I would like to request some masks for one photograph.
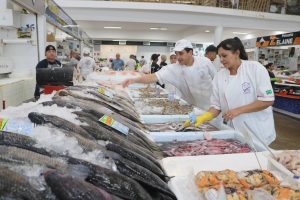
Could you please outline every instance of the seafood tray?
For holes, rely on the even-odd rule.
[[[141,121],[145,124],[153,124],[168,123],[183,122],[190,117],[187,115],[141,115]],[[215,119],[211,121],[208,123],[220,130],[233,130],[232,128],[222,123],[221,122],[219,119]]]
[[[250,146],[246,143],[241,142],[235,139],[212,139],[208,140],[204,140],[184,141],[178,141],[162,143],[158,143],[158,144],[163,152],[164,157],[173,157],[188,156],[211,155],[221,154],[244,153],[248,153],[253,151]]]
[[[299,189],[299,187],[294,185],[285,179],[284,175],[278,171],[270,169],[267,154],[267,152],[260,152],[255,154],[253,153],[238,154],[216,155],[212,155],[197,157],[187,157],[183,159],[179,160],[175,160],[171,158],[165,158],[162,162],[164,167],[166,171],[169,176],[176,176],[169,181],[169,186],[176,195],[178,200],[183,200],[187,199],[192,200],[205,200],[205,199],[202,193],[200,193],[195,182],[195,176],[198,172],[207,171],[220,171],[228,169],[238,172],[261,169],[259,170],[268,170],[276,177],[277,177],[281,185],[291,186],[295,189]],[[260,162],[258,164],[257,158]]]
[[[194,157],[186,157],[179,160],[175,160],[171,158],[166,158],[162,160],[162,163],[166,172],[170,176],[176,176],[171,179],[168,185],[175,194],[178,200],[205,200],[204,196],[199,192],[195,182],[195,176],[198,172],[205,171],[219,171],[227,169],[232,170],[238,172],[257,169],[268,170],[269,162],[265,152],[260,152],[255,154],[253,153],[235,154],[217,155],[213,155]],[[281,177],[284,177],[280,172],[274,171],[269,171],[278,177],[280,182],[286,181]],[[260,162],[258,164],[257,158]]]
[[[145,124],[147,128],[150,132],[190,132],[195,132],[202,131],[200,132],[208,131],[206,132],[214,131],[218,131],[218,128],[215,127],[209,123],[204,123],[199,127],[190,126],[185,128],[183,127],[183,123],[185,122],[168,122],[170,123],[165,123],[149,124]]]
[[[231,139],[237,140],[243,144],[249,144],[245,139],[239,132],[227,130],[223,130],[225,131],[213,131],[208,133],[198,132],[150,132],[150,135],[156,143],[171,143],[175,141],[188,141],[203,140],[208,137],[210,137],[216,139],[222,139],[226,140]],[[263,147],[263,146],[258,143],[254,142],[254,149],[259,152],[267,150]],[[174,159],[179,159],[182,157],[174,157]],[[251,145],[249,145],[249,146],[253,148]]]
[[[151,114],[171,115],[182,114],[184,115],[189,113],[193,111],[193,106],[189,105],[187,105],[185,101],[175,99],[174,101],[170,101],[167,99],[160,98],[158,99],[145,99],[142,101],[135,101],[136,107],[139,112],[144,115]],[[162,108],[158,111],[156,112],[152,111],[156,108]]]

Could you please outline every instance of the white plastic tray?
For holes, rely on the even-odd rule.
[[[194,176],[200,171],[210,171],[214,170],[218,171],[228,169],[230,169],[238,172],[247,170],[260,169],[261,164],[262,169],[268,169],[268,159],[264,155],[264,153],[257,153],[258,158],[260,162],[260,165],[258,163],[256,157],[253,153],[245,153],[243,154],[237,154],[215,155],[211,155],[196,157],[185,157],[184,159],[178,160],[170,158],[163,159],[162,164],[168,176],[176,176],[170,180],[168,184],[170,188],[175,194],[178,200],[202,200],[200,192],[198,192],[194,182]]]

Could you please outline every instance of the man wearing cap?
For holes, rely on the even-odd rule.
[[[88,75],[93,72],[96,68],[96,64],[93,58],[90,57],[90,50],[88,48],[84,48],[83,51],[83,57],[79,62],[78,66],[80,70],[80,73],[84,81],[85,80],[86,80]]]
[[[152,74],[133,79],[127,79],[122,83],[123,87],[127,87],[129,84],[138,83],[142,83],[146,84],[153,83],[157,81],[163,84],[166,83],[170,84],[174,86],[179,90],[181,94],[183,99],[189,103],[202,109],[208,109],[210,105],[210,97],[212,90],[212,80],[216,72],[214,67],[209,59],[202,57],[203,58],[193,56],[193,47],[190,41],[184,39],[177,41],[174,50],[177,56],[178,62],[164,67],[164,69]]]
[[[45,53],[46,59],[44,59],[37,64],[36,69],[41,68],[46,68],[61,67],[61,65],[60,61],[56,60],[56,48],[52,45],[48,45],[45,50]],[[37,83],[36,86],[34,94],[35,99],[38,100],[40,96],[40,87]]]

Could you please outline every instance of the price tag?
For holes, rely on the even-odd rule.
[[[124,125],[117,121],[116,121],[112,118],[109,116],[105,115],[99,119],[99,121],[119,131],[125,135],[128,135],[129,129],[128,127]]]
[[[98,91],[99,93],[111,98],[113,97],[113,93],[109,91],[102,87],[101,87],[97,89],[99,90]]]
[[[32,132],[33,128],[33,124],[29,122],[27,122],[20,120],[15,120],[11,119],[9,120],[8,120],[3,130],[9,132],[17,133],[19,134],[26,135],[30,135]]]
[[[9,119],[4,118],[0,118],[0,130],[3,130],[8,120]]]

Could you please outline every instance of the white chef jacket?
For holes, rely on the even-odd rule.
[[[80,60],[78,65],[79,65],[80,72],[82,76],[85,80],[87,77],[87,75],[93,72],[96,66],[94,59],[90,57],[86,56],[86,57],[81,58],[81,60]]]
[[[134,59],[129,59],[126,64],[126,70],[132,70],[130,71],[135,70],[136,62]]]
[[[168,65],[162,68],[162,69],[155,73],[158,79],[161,84],[170,84],[176,87],[181,93],[181,97],[189,103],[195,106],[205,110],[209,109],[210,103],[210,97],[212,89],[212,80],[216,72],[214,67],[210,60],[206,58],[194,57],[194,62],[192,66],[181,65],[177,62],[178,63]]]
[[[256,100],[265,101],[274,101],[274,95],[267,70],[259,63],[255,61],[246,61],[242,60],[241,66],[238,68],[237,75],[231,76],[228,69],[223,69],[218,72],[213,81],[213,93],[211,97],[211,106],[219,110],[221,110],[223,115],[229,110],[255,102]],[[256,112],[242,114],[234,118],[229,124],[235,129],[247,136],[247,131],[244,124],[245,121],[250,128],[254,131],[256,135],[268,145],[275,140],[276,136],[272,108],[271,106],[263,110]],[[251,138],[259,142],[256,137],[251,135]]]

